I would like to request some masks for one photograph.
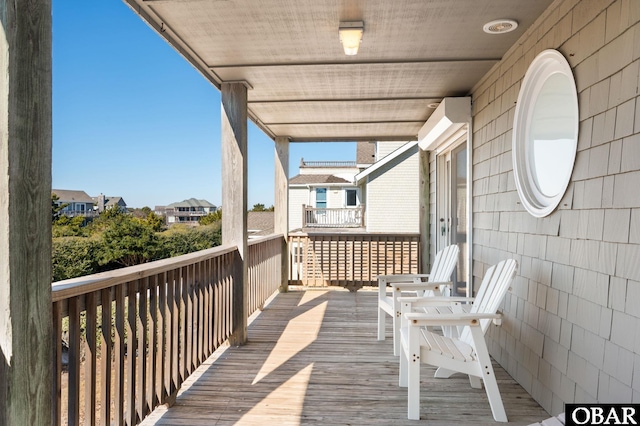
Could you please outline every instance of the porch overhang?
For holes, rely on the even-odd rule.
[[[467,96],[474,85],[501,59],[504,54],[549,5],[552,1],[472,0],[425,2],[413,0],[352,2],[322,2],[304,0],[292,3],[270,0],[258,3],[248,0],[226,1],[170,0],[125,0],[149,25],[216,87],[231,81],[246,81],[252,88],[248,93],[248,117],[271,138],[286,137],[293,142],[322,141],[414,141],[442,98]],[[339,40],[338,27],[343,21],[364,21],[363,41],[356,56],[346,56]],[[485,34],[482,28],[488,22],[505,16],[519,23],[515,31],[501,35]]]

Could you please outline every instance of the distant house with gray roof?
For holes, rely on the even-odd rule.
[[[71,217],[80,216],[91,216],[95,215],[94,208],[94,201],[86,192],[79,190],[72,190],[52,189],[52,194],[54,194],[58,197],[57,206],[66,205],[60,212],[60,214]]]
[[[172,203],[166,206],[156,206],[155,209],[156,214],[166,217],[166,221],[167,225],[182,224],[193,226],[198,225],[199,218],[217,210],[217,206],[203,199],[190,198],[190,199],[179,202]]]
[[[92,198],[96,206],[97,211],[100,212],[110,208],[116,207],[123,211],[127,211],[127,205],[123,198],[118,196],[106,196],[101,193],[98,197],[92,197]]]

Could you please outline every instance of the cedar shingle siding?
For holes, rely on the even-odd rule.
[[[487,334],[491,354],[547,410],[555,415],[564,410],[563,404],[569,402],[638,402],[640,393],[640,324],[640,169],[640,106],[638,102],[640,1],[581,1],[556,1],[473,90],[473,184],[474,234],[473,271],[476,284],[488,266],[507,257],[515,257],[520,263],[519,274],[501,309],[506,317],[501,327],[492,327]],[[580,126],[578,153],[571,183],[559,209],[546,218],[537,219],[528,214],[520,203],[514,184],[511,150],[514,109],[522,79],[533,58],[545,48],[555,48],[564,54],[573,69],[579,94]]]

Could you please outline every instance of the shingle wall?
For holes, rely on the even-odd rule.
[[[491,354],[553,415],[563,411],[565,402],[640,402],[640,100],[639,94],[640,63],[640,0],[566,0],[555,2],[535,24],[473,90],[473,141],[474,279],[478,281],[489,265],[507,257],[516,257],[520,266],[516,281],[503,306],[506,321],[488,332]],[[571,183],[559,209],[546,218],[536,220],[520,205],[514,182],[512,160],[512,126],[518,92],[527,67],[538,53],[547,48],[557,49],[567,58],[573,70],[579,94],[580,128],[578,153]]]

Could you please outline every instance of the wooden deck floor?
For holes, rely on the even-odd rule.
[[[333,290],[292,291],[277,295],[251,323],[249,329],[249,342],[246,346],[220,348],[186,383],[172,408],[159,407],[143,424],[148,425],[292,425],[307,424],[330,425],[485,425],[495,425],[484,390],[471,389],[466,376],[457,375],[449,379],[433,379],[433,369],[422,365],[421,422],[406,419],[406,390],[397,386],[398,362],[392,353],[391,338],[383,342],[376,341],[377,296],[375,291],[363,289],[355,293]],[[496,366],[496,373],[510,424],[527,425],[549,416],[501,367]],[[390,319],[387,330],[390,336]]]

